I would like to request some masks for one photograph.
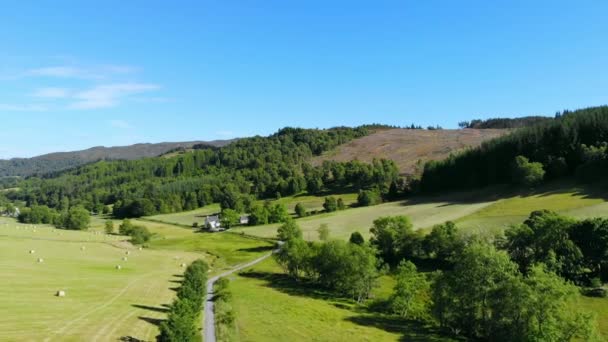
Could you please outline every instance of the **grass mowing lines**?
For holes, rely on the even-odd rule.
[[[596,216],[606,216],[608,213],[606,203],[604,198],[586,195],[581,189],[575,188],[566,188],[557,190],[523,196],[521,195],[509,197],[498,201],[470,215],[463,217],[456,222],[459,227],[464,230],[481,232],[490,230],[496,232],[508,227],[509,225],[521,223],[527,218],[532,211],[545,209],[576,217],[583,216],[587,216],[591,213]]]
[[[318,240],[317,228],[322,224],[327,224],[330,230],[330,237],[337,239],[348,239],[351,233],[358,231],[367,239],[369,238],[369,231],[375,219],[384,216],[406,215],[410,217],[415,228],[426,228],[450,220],[455,220],[462,216],[472,213],[492,203],[483,201],[475,203],[464,203],[439,201],[426,203],[412,203],[404,201],[381,204],[376,206],[356,208],[331,213],[312,216],[300,219],[296,221],[302,229],[305,240]],[[232,230],[252,235],[271,238],[276,236],[276,230],[280,224],[248,227],[239,227]]]

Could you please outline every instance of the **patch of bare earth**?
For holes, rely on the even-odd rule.
[[[340,146],[336,149],[313,159],[313,165],[319,165],[325,160],[345,161],[358,160],[364,162],[370,162],[375,158],[382,158],[394,160],[398,166],[401,174],[406,175],[412,175],[420,171],[426,161],[444,159],[452,153],[468,148],[478,146],[484,141],[507,134],[510,130],[498,129],[417,130],[405,129],[391,129],[380,131],[365,137],[360,138]]]

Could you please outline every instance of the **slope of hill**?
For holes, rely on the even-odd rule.
[[[446,158],[449,154],[464,148],[479,146],[483,141],[504,135],[510,131],[499,129],[469,129],[447,130],[389,129],[391,130],[380,130],[373,134],[354,140],[318,157],[314,157],[313,164],[320,165],[324,160],[347,161],[357,159],[364,162],[370,162],[375,158],[382,158],[394,160],[402,174],[414,174],[418,169],[423,167],[424,162],[431,160],[440,160]]]
[[[225,146],[234,140],[215,140],[207,142],[202,141],[182,142],[168,142],[152,144],[150,143],[144,143],[127,146],[106,147],[100,146],[90,148],[85,150],[66,152],[59,152],[47,154],[30,158],[15,158],[8,160],[0,160],[0,177],[17,176],[28,176],[36,174],[43,174],[60,171],[92,162],[103,160],[133,160],[148,157],[155,157],[173,150],[180,148],[190,148],[195,145],[202,144],[218,147]]]

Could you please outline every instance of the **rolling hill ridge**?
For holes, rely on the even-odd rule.
[[[43,174],[55,172],[102,160],[134,160],[149,157],[155,157],[176,149],[183,148],[191,148],[196,145],[207,145],[215,147],[224,146],[235,140],[214,140],[212,141],[172,142],[154,143],[143,143],[126,146],[117,146],[111,147],[97,146],[84,150],[65,152],[57,152],[38,156],[30,158],[15,158],[7,160],[0,160],[0,177],[5,177],[20,176],[24,177],[39,174]]]

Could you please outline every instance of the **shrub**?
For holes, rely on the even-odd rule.
[[[378,204],[382,202],[382,200],[381,196],[379,192],[375,190],[361,190],[358,195],[357,201],[359,206],[369,206]]]

